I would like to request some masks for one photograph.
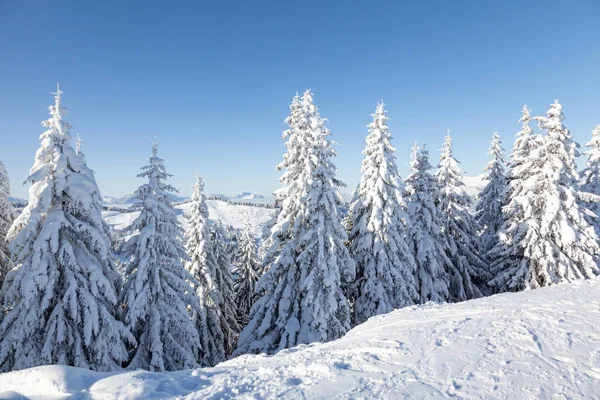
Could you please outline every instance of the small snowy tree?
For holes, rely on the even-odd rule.
[[[351,253],[356,264],[356,279],[351,290],[354,307],[354,324],[360,324],[372,316],[389,312],[396,308],[414,304],[419,301],[414,282],[415,262],[405,240],[406,235],[404,222],[405,214],[402,208],[401,188],[403,185],[396,166],[395,150],[391,143],[392,136],[387,125],[388,116],[381,101],[372,115],[373,121],[368,127],[370,132],[366,139],[362,169],[363,173],[350,214],[352,219],[349,237]]]
[[[240,330],[238,322],[237,309],[235,301],[234,282],[231,273],[232,267],[226,245],[225,233],[221,221],[217,221],[212,224],[210,231],[211,244],[215,261],[215,284],[217,289],[222,296],[222,300],[219,305],[221,316],[221,327],[224,337],[224,346],[227,358],[229,357],[235,349]]]
[[[238,245],[238,237],[239,233],[232,225],[228,225],[225,227],[226,249],[227,253],[232,264],[236,262],[235,258],[237,253]]]
[[[588,158],[585,169],[582,174],[583,181],[582,184],[582,191],[596,196],[600,196],[600,125],[597,125],[592,132],[592,137],[590,141],[585,144],[590,149],[584,153]],[[600,202],[598,198],[594,198],[584,202],[586,206],[593,214],[588,217],[588,221],[595,227],[597,233],[600,234]]]
[[[238,319],[240,326],[245,326],[248,322],[251,308],[254,303],[254,295],[255,289],[259,276],[259,263],[256,254],[256,243],[250,232],[248,225],[239,236],[238,246],[236,256],[236,263],[234,273],[236,277],[234,286],[235,292],[235,302],[237,307]]]
[[[441,212],[434,201],[436,196],[437,186],[436,179],[428,172],[433,168],[429,161],[429,153],[424,147],[420,150],[415,143],[411,157],[411,173],[406,180],[408,198],[407,203],[407,212],[411,224],[409,228],[407,240],[416,262],[415,281],[421,304],[429,301],[440,302],[446,302],[450,300],[447,270],[453,269],[452,262],[447,255],[448,242],[446,236],[442,232],[443,221]]]
[[[165,182],[171,175],[167,173],[163,159],[158,157],[158,144],[154,142],[149,163],[137,177],[148,178],[148,183],[141,185],[133,194],[138,201],[132,208],[140,214],[124,231],[133,234],[124,244],[122,254],[128,259],[123,297],[126,306],[124,321],[138,340],[138,346],[133,352],[129,367],[133,369],[141,368],[153,371],[169,371],[186,369],[196,367],[199,353],[199,341],[198,332],[187,310],[187,306],[198,307],[196,297],[190,283],[194,279],[181,263],[188,258],[182,243],[182,230],[169,196],[170,192],[176,192],[175,188]]]
[[[562,122],[564,118],[561,105],[556,101],[549,110],[546,117],[537,117],[545,136],[535,138],[535,145],[526,159],[520,159],[521,163],[516,165],[511,172],[508,203],[503,209],[504,221],[500,233],[500,243],[489,252],[493,258],[492,266],[493,278],[489,283],[499,292],[542,287],[557,283],[592,277],[599,272],[593,257],[599,252],[595,231],[585,220],[583,211],[577,202],[580,196],[575,167],[576,145]]]
[[[201,346],[200,365],[205,366],[213,366],[226,359],[225,340],[221,324],[221,318],[220,305],[224,300],[216,285],[216,262],[210,238],[210,231],[208,213],[204,191],[204,184],[201,177],[197,176],[194,186],[190,204],[189,227],[186,233],[186,246],[189,257],[186,267],[195,279],[194,284],[200,307],[198,310],[193,310],[192,315],[199,333]]]
[[[459,167],[459,163],[452,155],[452,140],[448,130],[436,174],[437,188],[435,201],[442,214],[442,222],[443,232],[448,243],[447,253],[454,267],[448,270],[450,297],[451,301],[462,301],[483,296],[477,285],[484,287],[490,277],[486,269],[486,264],[481,255],[481,244],[477,235],[479,228],[477,222],[469,211],[471,200],[464,189],[463,174]]]
[[[312,92],[306,91],[299,105],[296,98],[291,106],[292,116],[287,121],[291,129],[285,132],[287,152],[283,164],[286,170],[281,179],[285,188],[278,194],[280,209],[277,221],[270,230],[269,246],[264,260],[271,264],[258,283],[256,290],[260,297],[251,310],[250,321],[241,333],[236,354],[265,352],[271,353],[300,344],[332,340],[341,337],[350,327],[350,309],[342,288],[354,279],[354,264],[343,242],[347,237],[342,224],[339,210],[342,200],[337,188],[342,184],[336,177],[336,169],[330,158],[336,156],[329,139],[329,133],[313,102]]]
[[[13,222],[15,215],[15,211],[8,198],[10,194],[10,184],[7,172],[4,164],[0,161],[0,288],[8,271],[10,263],[10,254],[8,248],[8,242],[6,239],[7,234]]]
[[[66,111],[61,105],[61,91],[57,89],[54,106],[49,107],[51,118],[42,123],[48,130],[41,135],[41,145],[27,181],[31,182],[28,205],[12,226],[9,236],[12,240],[10,246],[16,268],[10,272],[3,289],[3,299],[8,312],[0,326],[0,371],[4,372],[46,364],[62,364],[102,371],[117,370],[128,358],[127,345],[136,343],[130,332],[118,319],[116,276],[110,253],[109,239],[101,215],[100,201],[101,197],[92,172],[71,147],[70,125],[63,119]]]
[[[506,175],[504,169],[504,150],[501,145],[500,137],[497,132],[494,134],[488,154],[492,156],[492,160],[485,166],[485,178],[488,182],[482,191],[479,195],[475,211],[479,225],[483,230],[481,236],[483,248],[485,252],[489,251],[497,242],[497,233],[502,223],[502,206],[504,191],[506,188]]]

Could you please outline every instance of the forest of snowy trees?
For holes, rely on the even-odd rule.
[[[266,225],[260,242],[253,237],[248,226],[239,232],[210,220],[201,176],[194,181],[186,231],[176,217],[165,159],[160,159],[158,143],[151,144],[149,161],[138,176],[144,181],[135,192],[137,217],[124,231],[112,232],[102,218],[101,191],[82,151],[81,139],[74,142],[58,88],[28,179],[29,195],[28,205],[18,214],[9,202],[10,186],[5,166],[0,163],[0,373],[46,364],[63,364],[104,372],[123,368],[168,371],[211,366],[241,354],[273,353],[296,345],[334,340],[373,316],[403,307],[430,302],[458,302],[498,293],[531,289],[600,276],[600,125],[596,127],[584,153],[564,124],[562,105],[555,100],[545,115],[534,117],[524,105],[511,154],[506,157],[499,134],[493,133],[485,175],[486,184],[473,205],[467,193],[459,160],[454,157],[452,136],[448,130],[436,168],[426,145],[415,143],[410,159],[411,172],[404,180],[399,174],[385,104],[378,103],[367,127],[361,179],[350,204],[345,204],[339,191],[344,185],[337,176],[334,142],[310,90],[293,98],[283,134],[286,151],[277,169],[282,171],[280,189],[275,192],[275,217]],[[582,154],[588,158],[584,171],[578,171],[575,160]]]

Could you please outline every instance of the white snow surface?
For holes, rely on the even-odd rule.
[[[476,176],[463,176],[463,182],[465,186],[463,188],[466,193],[475,201],[477,197],[482,190],[486,186],[487,182],[485,179],[485,174],[481,174]]]
[[[217,200],[206,200],[209,211],[209,217],[211,221],[219,220],[225,225],[230,225],[237,229],[245,229],[246,223],[248,223],[253,236],[257,238],[261,236],[264,225],[270,220],[276,211],[275,209],[270,209],[244,205],[232,204],[225,201]],[[139,212],[128,212],[106,211],[102,213],[105,220],[114,230],[121,230],[131,223],[139,214]],[[188,224],[186,216],[190,213],[190,203],[187,203],[175,206],[179,219],[183,225],[184,229],[187,229]]]
[[[34,398],[148,399],[185,398],[189,399],[258,398],[318,399],[329,398],[463,398],[468,399],[525,398],[529,399],[548,398],[597,399],[600,385],[600,288],[600,278],[516,293],[504,294],[453,304],[414,306],[371,318],[339,340],[323,344],[304,345],[280,352],[273,356],[242,356],[210,368],[167,373],[153,373],[142,371],[119,373],[97,373],[82,369],[60,366],[45,366],[0,375],[0,398]]]

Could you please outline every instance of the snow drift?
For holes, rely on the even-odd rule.
[[[273,356],[243,356],[211,368],[168,373],[152,373],[141,371],[122,373],[98,373],[70,367],[47,366],[0,375],[0,398],[63,398],[71,396],[98,399],[121,398],[171,398],[175,397],[216,399],[225,398],[425,398],[596,398],[600,384],[600,279],[511,294],[503,294],[456,304],[414,306],[372,318],[340,339],[329,343],[305,345],[283,351]]]

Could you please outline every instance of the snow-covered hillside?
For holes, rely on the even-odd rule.
[[[209,218],[214,221],[219,220],[225,225],[230,225],[237,229],[243,229],[248,222],[252,234],[256,237],[260,237],[264,225],[274,214],[275,210],[266,208],[234,204],[219,200],[207,200],[207,204],[209,211]],[[103,214],[105,220],[111,227],[117,230],[121,230],[132,222],[139,214],[138,212],[129,212],[105,211]],[[187,228],[187,218],[184,217],[189,214],[189,209],[190,203],[175,206],[178,216],[184,227]]]
[[[178,397],[211,399],[234,398],[393,398],[529,399],[550,398],[570,399],[597,398],[600,385],[600,290],[600,280],[579,282],[512,294],[506,294],[455,304],[415,306],[372,318],[337,341],[298,347],[283,351],[273,356],[243,356],[211,368],[168,373],[131,372],[118,374],[92,372],[70,367],[52,366],[29,369],[0,375],[0,398],[19,398],[17,394],[32,398],[64,398],[68,396],[97,399],[126,398],[162,399]]]
[[[483,189],[487,183],[486,179],[484,181],[485,175],[483,174],[475,176],[464,176],[463,181],[465,185],[465,191],[475,202],[476,198]]]

